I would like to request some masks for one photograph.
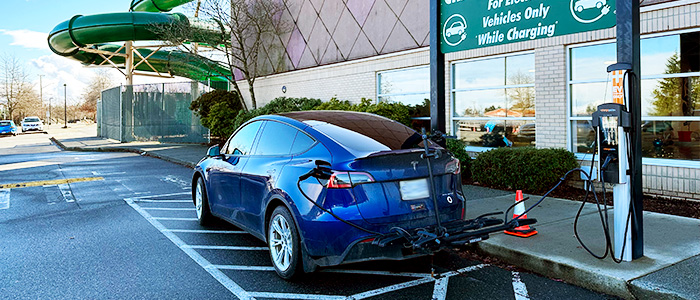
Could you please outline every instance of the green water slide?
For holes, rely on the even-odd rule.
[[[107,57],[111,57],[108,53],[125,53],[125,49],[118,45],[109,43],[129,41],[158,41],[162,39],[159,35],[152,31],[152,27],[165,27],[171,25],[190,25],[190,21],[185,15],[178,13],[164,13],[193,0],[132,0],[129,12],[101,14],[85,16],[77,15],[66,21],[59,24],[49,33],[48,42],[50,49],[56,54],[78,60],[86,65],[109,65],[99,53]],[[134,65],[138,65],[135,69],[140,71],[151,72],[156,71],[176,76],[180,76],[200,81],[207,80],[225,80],[225,76],[230,75],[230,70],[219,63],[191,53],[181,51],[157,50],[146,48],[136,49],[142,57],[147,58],[147,63],[140,63],[142,59],[138,55],[134,55]],[[111,61],[116,64],[125,64],[125,56],[112,56]],[[90,51],[84,51],[89,46]]]

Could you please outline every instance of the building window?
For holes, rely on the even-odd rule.
[[[641,58],[642,148],[643,156],[649,158],[700,160],[700,32],[685,33],[645,38],[641,41]],[[595,134],[591,125],[591,115],[599,104],[611,102],[611,86],[606,67],[616,62],[615,43],[570,48],[569,92],[571,99],[571,108],[569,115],[572,131],[572,151],[580,153],[593,153]]]
[[[524,146],[535,146],[535,70],[534,57],[532,53],[493,58],[467,61],[453,64],[452,71],[452,90],[454,131],[458,137],[464,140],[471,146],[483,147]]]
[[[421,126],[429,130],[430,126],[430,109],[429,105],[430,93],[430,71],[429,66],[422,66],[409,68],[379,72],[377,75],[377,88],[378,100],[381,102],[396,102],[416,107],[413,117],[413,128],[420,131]]]

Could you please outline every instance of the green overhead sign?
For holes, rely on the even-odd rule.
[[[615,0],[440,0],[441,51],[445,53],[524,41],[614,27],[616,23],[615,8]]]

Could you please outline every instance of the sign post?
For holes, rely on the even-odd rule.
[[[430,101],[430,109],[431,131],[434,132],[438,130],[444,133],[446,132],[445,90],[445,66],[444,55],[440,48],[441,35],[439,30],[440,26],[440,20],[441,0],[430,0],[430,65],[430,80],[431,84]]]
[[[643,241],[643,221],[642,217],[643,203],[642,177],[641,116],[640,53],[640,4],[638,0],[617,0],[617,58],[618,64],[624,63],[632,66],[627,77],[627,104],[631,117],[630,143],[631,155],[629,168],[630,182],[627,193],[631,195],[631,222],[629,231],[631,242],[631,258],[636,259],[644,256]],[[625,229],[615,227],[616,236]]]

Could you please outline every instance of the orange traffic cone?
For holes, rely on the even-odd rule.
[[[503,231],[507,234],[525,238],[532,236],[538,233],[533,226],[532,228],[528,225],[523,225],[510,230]],[[514,214],[513,218],[516,218],[525,212],[525,206],[523,200],[523,195],[521,190],[517,190],[516,193],[516,200],[515,198],[516,203],[519,202],[514,209]],[[525,213],[520,220],[528,219]]]

